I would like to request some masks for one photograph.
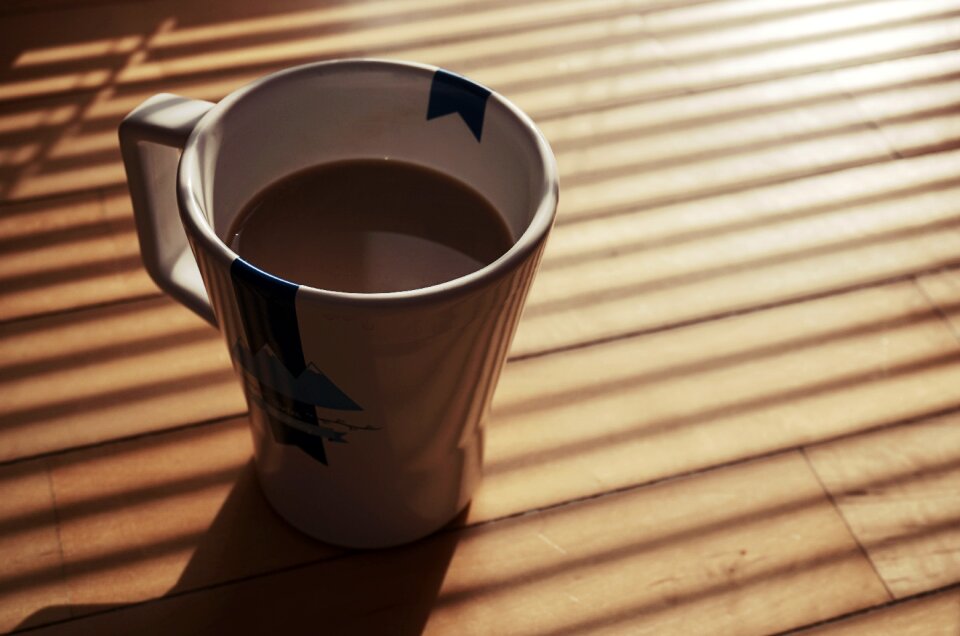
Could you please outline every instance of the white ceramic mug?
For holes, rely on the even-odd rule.
[[[292,524],[318,539],[350,547],[384,547],[417,539],[443,526],[468,504],[481,474],[484,419],[555,214],[558,188],[556,166],[550,148],[529,118],[503,97],[457,75],[426,65],[374,60],[343,60],[305,65],[268,75],[214,104],[163,94],[152,97],[127,116],[120,128],[121,147],[132,197],[144,265],[160,287],[221,330],[248,399],[257,471],[268,501]],[[252,196],[280,178],[315,164],[358,158],[392,158],[431,167],[471,185],[495,205],[513,234],[514,244],[502,257],[472,274],[426,288],[390,293],[347,293],[322,290],[283,280],[238,257],[225,242],[232,222]]]

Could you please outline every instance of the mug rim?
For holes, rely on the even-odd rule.
[[[528,225],[507,251],[497,259],[472,273],[429,286],[410,290],[386,292],[346,292],[323,289],[284,279],[260,269],[255,263],[245,262],[269,277],[299,286],[296,295],[305,294],[313,299],[337,305],[372,306],[405,304],[452,299],[507,275],[524,264],[546,239],[556,215],[559,185],[556,161],[548,142],[529,116],[497,92],[483,86],[490,92],[489,99],[495,100],[513,116],[527,133],[540,159],[543,178],[536,198],[538,205]],[[395,72],[411,72],[432,76],[441,68],[415,62],[370,58],[347,58],[309,63],[284,69],[257,79],[227,95],[201,118],[188,137],[179,161],[177,173],[177,200],[182,222],[190,235],[227,266],[240,257],[218,236],[202,211],[198,146],[201,138],[214,132],[226,113],[248,94],[297,75],[319,71],[348,72],[358,67],[371,68],[379,67]]]

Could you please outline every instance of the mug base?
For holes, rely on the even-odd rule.
[[[429,536],[448,527],[460,517],[465,517],[472,500],[467,502],[447,518],[426,528],[420,528],[415,531],[408,530],[399,532],[360,533],[334,528],[315,519],[306,519],[300,509],[290,509],[281,502],[282,498],[272,497],[260,473],[256,470],[259,487],[270,507],[278,516],[295,529],[312,538],[330,545],[344,548],[365,550],[390,548],[412,543]]]

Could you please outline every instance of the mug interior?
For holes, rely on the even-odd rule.
[[[516,244],[528,230],[552,187],[555,196],[555,175],[548,174],[553,162],[545,143],[525,114],[493,92],[485,102],[479,139],[458,111],[427,119],[436,68],[420,65],[369,60],[348,60],[299,67],[271,75],[230,96],[212,110],[201,134],[194,134],[195,164],[199,171],[192,198],[220,241],[229,244],[228,231],[248,201],[270,184],[287,175],[315,165],[351,159],[394,159],[430,167],[467,183],[486,197],[503,217]]]

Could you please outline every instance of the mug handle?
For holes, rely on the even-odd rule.
[[[189,99],[170,94],[157,94],[145,101],[125,117],[119,128],[120,147],[132,201],[142,259],[147,272],[160,288],[214,326],[217,322],[194,256],[190,250],[178,211],[176,192],[176,179],[180,153],[197,122],[215,105],[207,101]]]

